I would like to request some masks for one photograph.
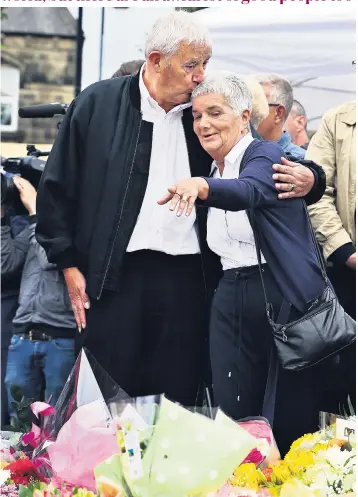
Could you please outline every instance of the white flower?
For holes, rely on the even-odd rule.
[[[10,480],[11,474],[10,470],[8,470],[0,469],[0,483],[1,485],[5,483],[9,478]]]
[[[318,454],[318,458],[320,462],[327,461],[333,468],[338,469],[342,468],[345,464],[348,459],[352,458],[353,454],[346,450],[342,451],[339,447],[335,446],[331,447],[324,451],[320,451]]]

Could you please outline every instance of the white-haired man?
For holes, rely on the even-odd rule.
[[[207,363],[208,306],[219,276],[220,264],[206,244],[206,209],[198,208],[195,216],[176,218],[156,203],[166,186],[188,175],[204,176],[209,173],[212,160],[202,149],[194,132],[190,103],[191,92],[203,79],[206,66],[211,56],[211,43],[208,31],[188,13],[176,12],[157,21],[146,43],[146,62],[137,75],[98,82],[85,90],[72,104],[62,123],[39,188],[37,236],[51,260],[63,270],[78,325],[82,329],[81,340],[113,378],[132,396],[166,392],[167,396],[186,405],[194,405]],[[301,185],[299,175],[290,182],[298,185],[294,193],[304,195],[313,187],[314,175],[308,168],[300,167],[305,180]],[[326,183],[317,176],[313,195],[317,201]],[[290,196],[291,187],[286,184],[281,187]]]
[[[291,111],[286,121],[285,126],[286,131],[290,134],[293,143],[298,146],[306,150],[308,146],[309,142],[309,138],[307,132],[307,117],[305,109],[302,104],[298,101],[294,99]]]
[[[284,130],[286,121],[291,111],[293,103],[293,90],[291,85],[288,80],[279,75],[273,74],[264,74],[254,76],[261,85],[265,92],[269,107],[269,114],[260,124],[257,129],[258,132],[263,139],[277,142],[283,150],[291,155],[296,159],[304,159],[305,155],[305,150],[293,143],[290,134]]]

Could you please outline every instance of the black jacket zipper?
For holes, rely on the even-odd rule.
[[[123,211],[128,192],[129,185],[131,178],[133,170],[134,163],[136,155],[139,138],[142,124],[142,119],[141,119],[138,132],[134,153],[128,178],[121,208],[120,214],[115,233],[109,253],[107,265],[104,274],[101,286],[100,291],[96,298],[98,301],[101,297],[107,276],[111,261],[116,240],[123,215]]]

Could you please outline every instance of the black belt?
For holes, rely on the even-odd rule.
[[[75,335],[72,329],[69,329],[67,334],[61,333],[62,332],[56,333],[55,331],[50,333],[46,333],[37,329],[30,329],[29,331],[22,333],[15,333],[16,335],[30,340],[31,341],[50,341],[50,340],[63,338],[74,339]]]
[[[49,341],[53,339],[53,337],[46,334],[37,330],[30,330],[26,333],[20,333],[16,335],[22,338],[26,338],[30,340],[31,341]]]

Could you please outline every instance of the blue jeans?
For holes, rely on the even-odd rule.
[[[37,401],[42,400],[48,401],[51,396],[51,405],[55,405],[58,399],[75,362],[75,346],[73,338],[58,338],[47,341],[32,341],[28,338],[21,335],[13,335],[9,346],[5,382],[9,400],[9,413],[12,417],[15,414],[10,402],[12,401],[10,390],[11,385],[14,384],[20,387],[24,393],[25,397],[32,398]],[[44,388],[45,394],[44,399],[41,399],[41,394]]]

